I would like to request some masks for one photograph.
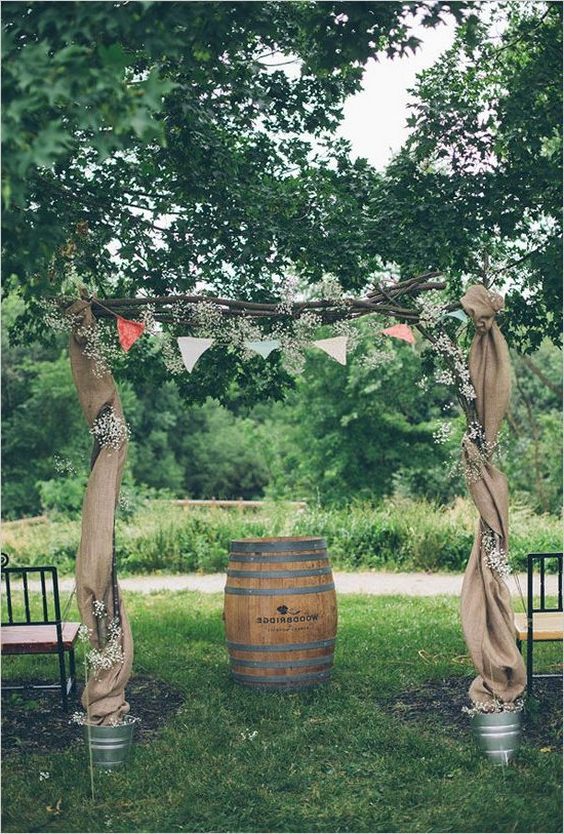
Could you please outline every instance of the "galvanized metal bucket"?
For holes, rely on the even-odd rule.
[[[86,742],[90,747],[92,763],[95,767],[109,769],[124,766],[129,756],[132,744],[134,723],[128,723],[116,726],[97,726],[85,725],[84,730]]]
[[[519,746],[521,733],[522,713],[505,711],[496,713],[482,713],[472,716],[472,728],[478,745],[493,763],[507,765],[517,752]]]

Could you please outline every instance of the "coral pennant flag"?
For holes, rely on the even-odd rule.
[[[126,353],[142,334],[145,329],[145,324],[141,322],[137,322],[126,319],[120,316],[117,316],[117,325],[120,345]]]
[[[412,330],[407,324],[398,324],[382,330],[382,333],[389,336],[408,342],[410,344],[415,344],[415,339]]]

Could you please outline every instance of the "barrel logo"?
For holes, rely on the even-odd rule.
[[[294,623],[309,622],[313,622],[319,619],[319,613],[307,613],[300,610],[291,610],[287,605],[281,605],[276,608],[276,610],[280,616],[264,617],[257,617],[255,621],[259,624]]]

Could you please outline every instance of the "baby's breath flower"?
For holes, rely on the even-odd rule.
[[[489,528],[482,531],[481,542],[484,555],[484,560],[487,566],[493,571],[505,578],[509,576],[512,571],[508,561],[507,553],[501,546],[501,539]]]
[[[141,316],[141,320],[145,326],[146,332],[151,335],[156,335],[158,331],[158,327],[157,323],[155,319],[155,306],[151,304],[147,304],[143,310]]]
[[[171,374],[176,375],[184,373],[186,369],[181,356],[179,352],[177,343],[169,333],[162,333],[160,340],[161,353],[164,365]]]
[[[420,323],[427,328],[435,328],[444,311],[440,297],[437,293],[429,293],[418,299]]]
[[[223,325],[223,316],[220,308],[212,302],[207,300],[202,300],[192,306],[191,313],[191,320],[195,329],[199,336],[210,338],[218,337],[221,333]]]
[[[84,624],[80,624],[78,631],[78,637],[80,641],[85,642],[89,642],[89,628]]]
[[[91,427],[90,432],[96,439],[101,446],[107,448],[118,451],[130,437],[130,429],[128,425],[125,421],[113,408],[109,408],[101,413],[96,419]]]
[[[511,702],[505,702],[494,696],[494,701],[491,703],[474,701],[471,706],[462,706],[461,711],[471,717],[480,714],[489,714],[506,712],[511,713],[516,713],[521,712],[524,708],[524,698],[518,698]]]
[[[281,293],[282,299],[276,307],[276,311],[283,314],[291,315],[297,292],[298,286],[298,277],[293,273],[288,273],[285,278]]]
[[[124,660],[124,655],[121,643],[121,629],[119,628],[110,633],[110,636],[105,646],[101,649],[92,648],[87,654],[86,657],[89,668],[95,675],[102,671],[110,669],[114,666],[123,664]]]
[[[439,384],[450,385],[455,385],[455,376],[450,370],[446,369],[436,369],[434,376],[435,382]]]
[[[389,363],[391,358],[393,355],[391,351],[384,348],[377,348],[371,350],[359,359],[359,364],[368,369],[377,369]]]
[[[74,466],[70,460],[61,456],[57,454],[53,454],[53,461],[55,470],[58,474],[63,475],[67,474],[72,475],[76,475],[76,470]]]
[[[449,439],[452,433],[453,428],[451,424],[447,422],[442,422],[439,426],[433,433],[433,438],[434,442],[438,444],[442,444],[446,443]]]
[[[330,273],[326,273],[322,277],[321,281],[316,285],[316,294],[321,299],[338,303],[342,301],[344,296],[344,292],[337,277]]]
[[[95,599],[92,604],[93,612],[94,617],[100,619],[106,616],[107,613],[106,608],[104,601]]]

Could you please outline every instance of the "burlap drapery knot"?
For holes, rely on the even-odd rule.
[[[476,330],[468,361],[470,376],[476,395],[476,412],[482,437],[473,439],[467,431],[462,448],[469,490],[480,515],[473,547],[464,578],[461,600],[461,615],[464,634],[474,665],[479,673],[469,689],[472,701],[489,704],[495,701],[511,702],[523,693],[526,677],[524,663],[516,645],[514,621],[510,593],[499,571],[492,568],[491,541],[499,554],[508,554],[508,485],[504,475],[491,461],[502,421],[508,406],[511,388],[509,350],[495,319],[497,312],[503,308],[503,297],[488,291],[482,284],[471,287],[461,300],[462,307],[473,320]]]

